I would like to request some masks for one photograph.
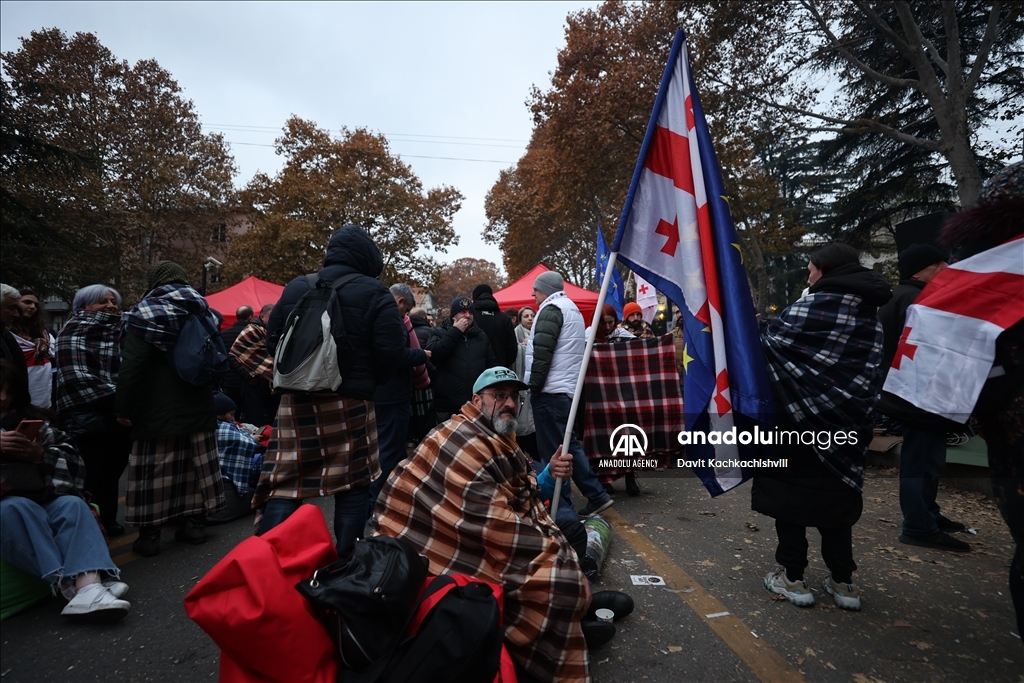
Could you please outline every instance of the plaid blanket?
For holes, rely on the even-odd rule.
[[[249,373],[250,377],[262,377],[269,382],[273,380],[273,358],[267,349],[267,333],[265,325],[257,319],[242,330],[229,350],[229,354]]]
[[[224,486],[219,466],[215,433],[211,431],[138,440],[134,441],[129,465],[126,499],[126,524],[133,526],[155,526],[186,516],[204,515],[215,512],[224,506]]]
[[[243,495],[254,489],[259,478],[262,464],[262,455],[259,446],[253,437],[232,422],[218,420],[216,435],[219,461],[222,477],[231,481],[235,486],[238,493]]]
[[[514,660],[539,681],[589,681],[588,656],[579,620],[586,611],[585,577],[579,567],[577,556],[540,501],[536,479],[523,452],[511,441],[494,433],[475,406],[466,403],[459,414],[430,433],[412,455],[394,470],[376,503],[372,525],[375,532],[408,540],[428,559],[430,574],[461,573],[502,585],[505,591],[505,644]]]
[[[184,324],[190,314],[201,316],[209,316],[209,308],[205,299],[191,286],[175,283],[171,283],[154,288],[134,307],[124,316],[123,330],[132,332],[145,341],[164,351],[172,349]]]
[[[359,399],[340,397],[335,394],[283,393],[270,441],[252,503],[255,509],[271,498],[303,499],[329,495],[356,487],[365,487],[380,476],[376,420],[373,402]]]
[[[613,445],[611,439],[613,431],[623,424],[635,424],[643,430],[649,439],[645,457],[659,459],[659,466],[668,467],[673,457],[679,457],[683,449],[676,438],[684,426],[683,396],[680,376],[677,370],[673,337],[669,334],[660,337],[595,344],[584,385],[584,447],[595,473],[603,484],[613,481],[631,469],[598,467],[599,460],[612,458]]]
[[[56,390],[56,405],[59,413],[65,413],[75,409],[81,409],[104,398],[114,396],[121,359],[119,343],[121,323],[121,316],[99,311],[81,311],[74,314],[60,331],[55,344]]]
[[[881,366],[883,334],[876,307],[866,303],[859,295],[824,292],[817,292],[804,297],[787,308],[762,330],[761,338],[777,408],[786,413],[800,430],[868,432],[867,439],[861,438],[856,445],[837,445],[832,439],[828,449],[816,444],[812,447],[824,464],[852,488],[862,491],[867,455],[867,449],[873,427],[871,412],[877,399],[885,373]]]

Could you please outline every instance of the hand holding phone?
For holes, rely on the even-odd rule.
[[[16,431],[30,441],[36,441],[38,438],[42,427],[43,421],[41,420],[22,420],[16,429]]]

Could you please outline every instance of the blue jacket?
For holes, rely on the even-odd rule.
[[[341,396],[372,401],[376,388],[390,379],[405,357],[405,329],[393,296],[387,287],[377,279],[383,269],[383,258],[371,237],[359,226],[347,225],[331,237],[319,276],[323,282],[332,282],[348,274],[357,273],[361,275],[338,290],[346,334],[346,343],[339,343],[339,362],[343,381],[337,392]],[[271,314],[268,324],[268,351],[274,353],[288,315],[309,288],[304,275],[289,282]]]

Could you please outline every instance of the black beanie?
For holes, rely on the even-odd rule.
[[[934,264],[947,260],[947,256],[935,246],[928,244],[912,244],[898,255],[899,274],[901,279],[910,279],[918,272]]]
[[[224,415],[237,409],[235,402],[227,395],[221,392],[217,392],[213,396],[215,408],[215,415]]]
[[[472,299],[475,301],[479,299],[482,294],[493,294],[493,291],[490,285],[486,284],[480,284],[475,287],[472,292]]]

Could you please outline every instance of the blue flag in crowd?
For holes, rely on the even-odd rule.
[[[616,267],[613,271],[612,276],[606,296],[606,302],[614,308],[620,321],[623,315],[625,289],[621,274]],[[609,253],[606,241],[600,223],[598,223],[597,231],[596,268],[596,277],[599,288],[603,282],[609,257]],[[599,311],[596,319],[601,319]]]

